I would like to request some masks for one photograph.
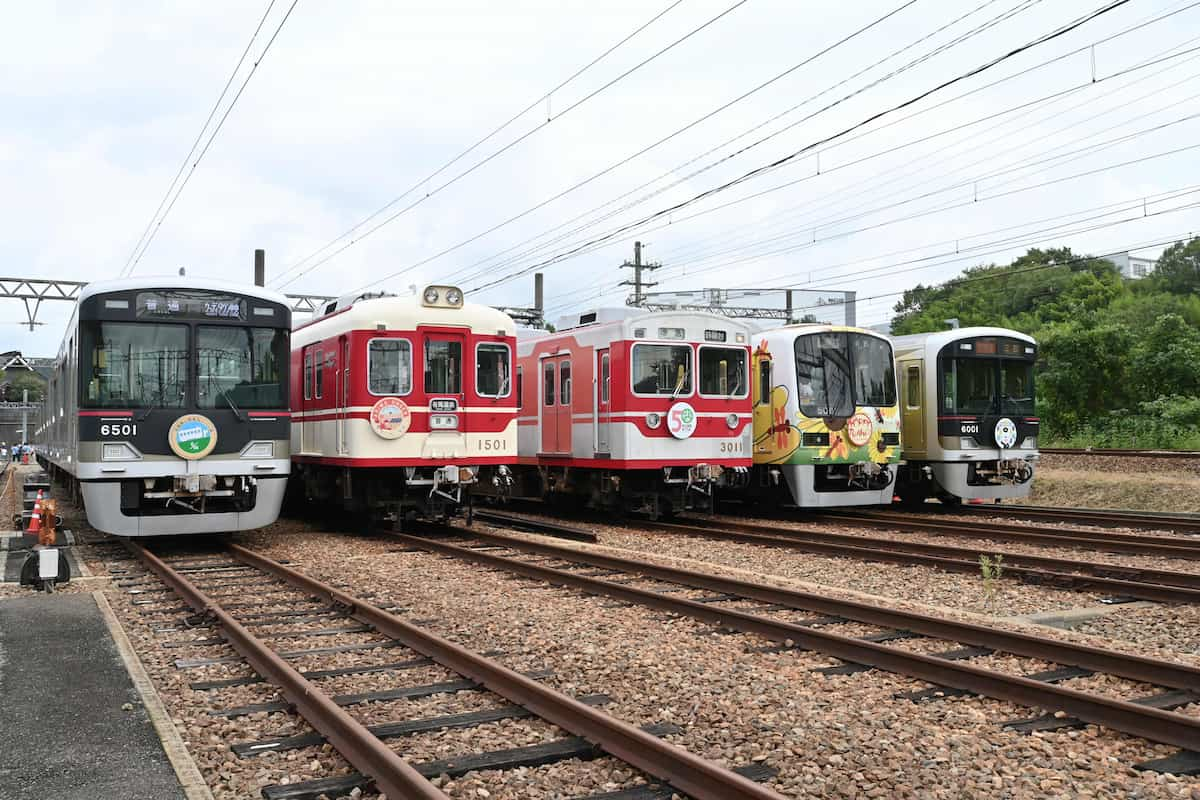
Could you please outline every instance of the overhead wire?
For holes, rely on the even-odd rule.
[[[205,132],[214,118],[261,29],[274,6],[276,0],[270,0],[263,14],[229,76],[221,92],[196,136],[159,203],[119,273],[123,274],[128,270],[136,255],[141,248],[178,182]]]
[[[866,25],[746,92],[651,144],[532,207],[517,214],[472,237],[416,263],[374,281],[369,286],[391,279],[456,250],[540,209],[598,179],[669,140],[676,137],[797,70],[816,59],[914,4],[918,0],[906,0],[902,4]],[[349,248],[348,244],[289,279],[285,286]],[[366,232],[364,236],[372,234],[391,220],[387,219]]]
[[[844,145],[980,92],[1063,60],[1071,56],[1091,50],[1097,46],[1159,22],[1200,5],[1197,1],[1156,16],[1151,16],[1116,32],[1063,54],[1058,55],[986,84],[865,131],[842,139],[830,148]],[[707,214],[817,177],[816,175],[807,175],[801,178],[707,209],[702,210],[682,219],[676,218],[668,209],[668,221],[656,228],[642,229],[642,233],[669,227],[683,221]],[[1054,93],[1034,103],[1084,89],[1097,83],[1117,77],[1133,70],[1148,67],[1193,51],[1187,51],[1156,61],[1148,61],[1131,68],[1098,79],[1086,81],[1062,91]],[[596,238],[584,243],[583,247],[568,251],[568,258],[611,243],[611,236]],[[866,157],[826,170],[822,173],[832,172],[893,151],[900,148],[889,148],[881,153]],[[540,246],[505,260],[509,264],[542,248]],[[945,130],[942,134],[961,129],[975,123],[968,123]],[[923,137],[900,147],[918,143],[932,137]],[[1007,111],[1017,110],[1030,104],[1020,104]],[[489,265],[489,271],[502,267],[504,262],[500,265]],[[985,121],[997,115],[988,115],[975,122]],[[612,233],[629,226],[618,226]],[[825,150],[814,150],[814,154],[821,153]],[[545,264],[537,264],[533,268],[539,268]],[[539,237],[534,237],[524,242],[532,241]],[[638,203],[631,203],[627,208]]]
[[[438,186],[413,202],[394,212],[332,252],[282,282],[279,286],[286,287],[303,275],[322,265],[430,198],[451,186],[552,123],[561,118],[617,83],[717,22],[743,5],[750,0],[738,0],[730,6],[610,80],[537,126]],[[315,252],[322,252],[353,233],[345,232]],[[357,224],[351,231],[360,229],[367,221]],[[301,262],[297,262],[284,273],[290,272]],[[372,215],[369,219],[378,215],[382,210]],[[312,255],[303,260],[312,259]],[[911,3],[918,0],[907,0]],[[398,199],[387,206],[393,205]]]
[[[290,266],[271,281],[276,283],[295,270],[390,209],[398,202],[429,182],[508,128],[518,120],[540,105],[682,3],[683,0],[674,1],[550,89],[495,128],[406,190],[349,229]],[[546,121],[477,164],[472,169],[483,165],[551,123],[553,119],[549,115]],[[638,65],[639,67],[661,54],[661,52]],[[605,85],[610,86],[623,75]],[[553,117],[561,117],[565,111]],[[423,199],[431,197],[432,192]]]
[[[506,274],[474,287],[472,291],[479,291],[499,285],[519,276],[556,262],[587,245],[613,238],[617,234],[640,226],[734,187],[782,165],[792,162],[821,145],[838,139],[853,131],[860,129],[889,114],[912,105],[944,89],[982,73],[1022,53],[1058,38],[1126,4],[1131,0],[1113,0],[1107,4],[1052,31],[1015,48],[980,65],[946,80],[908,99],[874,113],[856,123],[732,179],[624,225],[617,230],[572,249],[568,252]]]

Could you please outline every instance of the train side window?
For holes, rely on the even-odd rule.
[[[543,367],[544,399],[544,405],[549,406],[554,405],[555,391],[555,370],[553,361],[546,361]]]
[[[908,408],[919,408],[921,404],[920,368],[917,366],[911,366],[907,368],[907,393],[906,404]]]
[[[759,405],[765,405],[770,404],[771,400],[771,361],[764,359],[759,362]]]
[[[571,361],[563,361],[560,365],[560,405],[570,405],[571,401]]]
[[[519,366],[516,369],[516,398],[517,408],[519,409],[523,408],[523,368]]]
[[[303,378],[303,395],[304,399],[311,399],[312,395],[312,350],[306,350],[304,355]]]
[[[314,360],[314,394],[315,398],[322,398],[323,394],[324,353],[320,350],[316,350]]]

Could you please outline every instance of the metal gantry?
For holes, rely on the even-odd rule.
[[[43,301],[76,301],[82,289],[89,282],[54,279],[9,277],[0,277],[0,299],[15,299],[24,302],[26,320],[20,323],[28,326],[31,332],[38,325],[46,324],[37,320],[37,315]],[[299,313],[317,313],[322,306],[336,298],[321,295],[290,294],[284,295],[291,300],[291,311]]]

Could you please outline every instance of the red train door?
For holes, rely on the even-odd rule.
[[[570,453],[571,447],[571,400],[573,396],[570,358],[565,356],[551,356],[541,359],[541,385],[539,415],[541,443],[540,452],[550,454]]]
[[[572,449],[572,409],[574,394],[573,388],[572,365],[569,357],[560,357],[559,362],[559,401],[557,417],[557,439],[558,453],[570,453]]]
[[[429,402],[431,417],[441,412],[439,416],[448,417],[450,411],[456,411],[457,432],[466,432],[469,428],[469,414],[465,413],[464,381],[468,378],[464,361],[465,347],[465,336],[460,332],[426,329],[424,340],[424,390]],[[444,400],[451,399],[455,401],[453,409],[440,403],[439,399]]]

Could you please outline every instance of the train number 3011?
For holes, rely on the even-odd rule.
[[[102,424],[100,427],[100,436],[137,436],[137,424]]]

